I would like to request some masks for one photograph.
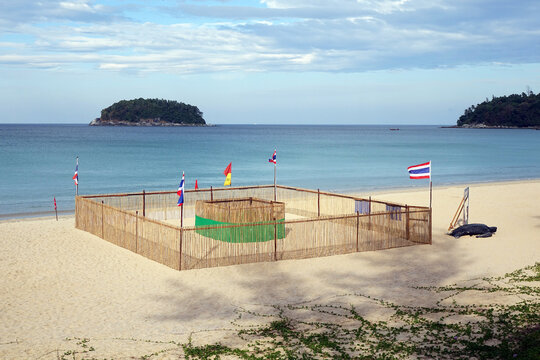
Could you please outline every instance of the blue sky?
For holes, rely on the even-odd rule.
[[[0,104],[3,123],[87,123],[99,116],[100,110],[122,99],[161,98],[197,105],[209,124],[454,124],[465,108],[491,97],[528,91],[540,92],[540,2],[536,0],[248,0],[0,0]]]

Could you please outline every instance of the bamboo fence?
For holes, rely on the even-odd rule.
[[[177,199],[176,192],[148,192],[121,194],[76,196],[75,228],[89,232],[105,240],[172,268],[182,270],[289,259],[298,259],[386,249],[421,244],[431,244],[432,236],[431,208],[410,206],[312,190],[281,186],[277,186],[277,199],[285,205],[286,218],[290,213],[294,219],[279,220],[276,215],[263,224],[245,223],[198,227],[193,226],[181,227],[165,222],[181,218],[179,207],[175,206]],[[274,198],[274,185],[261,186],[191,190],[185,190],[184,216],[195,217],[196,202],[255,198],[272,203]],[[249,241],[229,241],[224,238],[230,234],[249,234]],[[266,227],[260,231],[256,230],[257,226]]]

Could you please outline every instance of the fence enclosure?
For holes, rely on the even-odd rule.
[[[89,232],[105,240],[172,268],[182,270],[288,259],[298,259],[386,249],[421,244],[431,244],[432,231],[431,222],[431,208],[396,204],[351,196],[283,186],[276,186],[278,203],[274,202],[274,185],[262,186],[192,190],[185,190],[184,217],[196,218],[196,203],[219,204],[220,200],[233,199],[244,201],[255,198],[262,204],[271,204],[270,216],[262,214],[264,221],[209,223],[197,226],[180,227],[180,208],[175,206],[177,199],[176,192],[147,192],[124,194],[76,196],[75,223],[76,228]],[[206,205],[205,214],[215,210]],[[243,212],[243,218],[252,218]],[[280,205],[284,203],[284,213]]]

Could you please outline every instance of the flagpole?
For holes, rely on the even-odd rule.
[[[77,173],[77,177],[76,192],[76,196],[78,196],[78,185],[79,187],[78,182],[78,161],[79,157],[77,155],[76,159]]]
[[[276,180],[277,165],[277,161],[275,161],[274,164],[274,201],[277,201],[277,197]]]
[[[431,159],[430,161],[430,181],[429,185],[430,191],[430,198],[429,207],[431,210],[432,206],[432,168]]]
[[[53,196],[54,205],[56,218],[56,221],[58,221],[57,206],[55,196]]]

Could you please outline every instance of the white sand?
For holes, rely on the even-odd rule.
[[[296,304],[307,301],[328,304],[338,301],[337,296],[359,292],[398,303],[419,305],[433,302],[423,291],[410,287],[421,285],[445,285],[486,276],[497,276],[540,261],[540,180],[521,182],[497,183],[471,186],[470,220],[500,228],[494,237],[481,239],[466,237],[457,240],[444,234],[463,194],[463,186],[433,189],[434,216],[433,244],[388,250],[303,260],[263,263],[179,272],[149,260],[75,228],[73,217],[63,217],[57,222],[53,219],[22,220],[0,222],[0,359],[56,359],[71,349],[84,349],[79,339],[87,338],[95,351],[76,357],[117,358],[139,357],[160,352],[155,358],[178,358],[182,352],[166,341],[186,342],[190,332],[196,332],[198,342],[235,341],[228,330],[239,312],[246,309],[271,313],[271,304]],[[420,190],[379,194],[373,197],[414,205],[427,205],[429,198],[427,187]],[[367,306],[362,309],[365,317],[381,315]]]

